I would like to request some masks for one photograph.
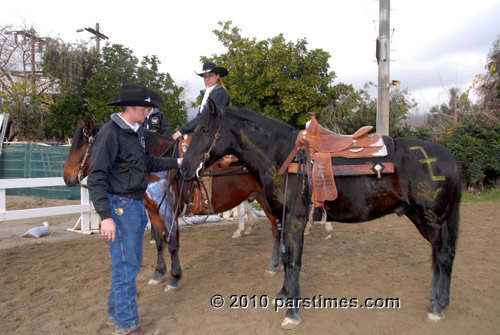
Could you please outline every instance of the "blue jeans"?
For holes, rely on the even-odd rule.
[[[112,266],[112,282],[108,302],[108,319],[115,323],[117,330],[136,330],[139,326],[139,318],[136,299],[137,297],[137,292],[135,280],[139,272],[142,259],[143,237],[144,231],[148,220],[143,200],[137,200],[121,197],[117,195],[107,194],[110,201],[112,216],[116,226],[116,234],[114,242],[109,242],[109,246]],[[122,215],[117,215],[115,210],[119,208],[123,210]]]

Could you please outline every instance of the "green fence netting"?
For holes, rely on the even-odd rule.
[[[13,178],[33,178],[56,177],[62,177],[64,165],[68,155],[70,147],[66,145],[49,145],[30,143],[25,144],[17,143],[4,144],[0,160],[0,178],[4,179]],[[80,200],[80,187],[52,186],[54,187],[39,187],[33,188],[11,189],[6,191],[6,195],[17,195],[41,197],[51,199],[65,199]]]

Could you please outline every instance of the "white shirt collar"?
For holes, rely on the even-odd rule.
[[[203,109],[203,108],[208,100],[209,95],[213,89],[218,85],[216,84],[210,87],[207,87],[204,94],[201,105],[200,106],[200,111],[204,110]]]
[[[139,130],[140,124],[136,123],[137,124],[133,125],[128,122],[122,117],[122,113],[118,113],[118,116],[132,129],[136,132],[137,132],[138,128]]]

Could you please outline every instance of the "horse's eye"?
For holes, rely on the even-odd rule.
[[[202,133],[207,134],[209,131],[209,129],[207,128],[203,128],[201,129]]]

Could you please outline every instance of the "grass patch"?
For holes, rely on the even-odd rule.
[[[468,202],[472,203],[477,202],[500,202],[500,189],[493,189],[480,194],[476,193],[464,192],[462,194],[462,202]]]

